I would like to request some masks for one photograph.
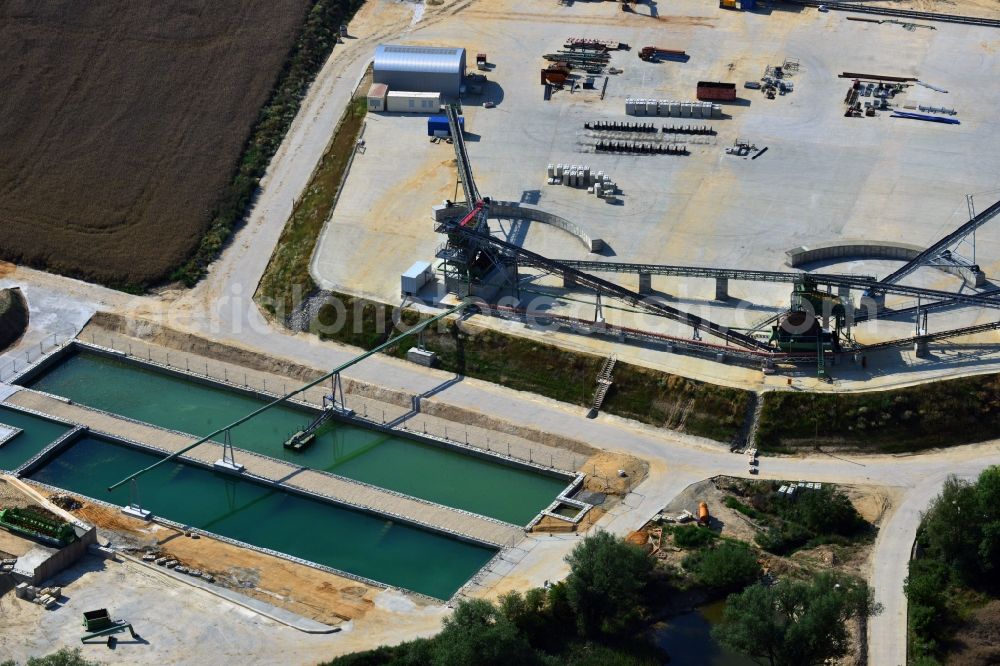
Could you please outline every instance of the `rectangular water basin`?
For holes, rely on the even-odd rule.
[[[473,456],[454,449],[332,420],[317,432],[316,441],[300,452],[283,446],[289,437],[309,424],[318,413],[292,404],[277,405],[231,431],[234,446],[441,504],[524,526],[565,489],[571,477],[506,464],[498,459]],[[223,385],[172,372],[131,359],[113,357],[84,350],[73,353],[43,369],[26,384],[31,388],[66,398],[76,403],[199,437],[207,435],[260,407],[264,401]]]
[[[162,465],[140,478],[138,489],[142,507],[163,518],[258,547],[268,549],[389,585],[404,588],[440,599],[448,599],[496,554],[497,550],[345,508],[252,481],[222,474],[185,461]],[[84,496],[124,506],[131,502],[127,485],[109,493],[106,488],[133,471],[151,465],[162,456],[103,438],[86,435],[66,447],[28,478]]]
[[[15,470],[47,446],[67,433],[72,427],[6,406],[0,405],[0,424],[20,429],[20,433],[4,442],[0,449],[0,469],[10,471]]]

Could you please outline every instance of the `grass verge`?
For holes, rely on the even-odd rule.
[[[424,347],[437,353],[440,367],[448,371],[581,406],[589,405],[596,387],[595,379],[604,361],[602,357],[563,349],[517,336],[464,324],[453,324],[425,330]],[[662,427],[682,430],[691,434],[728,442],[737,436],[745,413],[749,396],[746,391],[726,388],[620,362],[615,367],[613,384],[604,401],[603,411]],[[341,294],[331,294],[311,324],[311,331],[323,338],[369,350],[389,337],[393,311],[389,305]],[[307,267],[308,260],[286,252],[276,252],[273,259],[286,265],[273,267],[275,275],[291,272],[290,263]],[[417,341],[408,339],[386,353],[402,358]],[[403,311],[402,322],[413,324],[419,320],[416,311]],[[267,292],[276,297],[273,289],[290,283],[277,280]]]
[[[872,452],[900,452],[983,441],[1000,437],[1000,375],[993,374],[942,381],[894,390],[855,394],[819,394],[775,392],[765,394],[757,440],[762,451],[787,451],[824,445],[854,448]]]
[[[290,312],[301,296],[313,292],[317,287],[309,273],[309,263],[324,224],[332,212],[342,178],[353,153],[366,113],[366,98],[362,95],[352,99],[339,122],[332,139],[312,175],[304,193],[296,203],[291,216],[284,228],[259,285],[256,297],[259,303],[272,315]]]

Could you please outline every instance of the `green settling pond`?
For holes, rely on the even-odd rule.
[[[309,423],[315,414],[290,405],[281,405],[265,412],[231,431],[234,446],[445,505],[521,525],[527,524],[565,488],[568,481],[368,429],[333,422],[317,435],[317,441],[301,453],[284,449],[283,441]],[[81,351],[71,356],[28,385],[32,388],[68,398],[77,403],[200,437],[209,434],[260,407],[263,402],[234,391],[163,372],[126,360]]]
[[[339,507],[185,463],[168,463],[143,476],[138,486],[142,506],[161,517],[234,539],[445,600],[493,557],[495,550]],[[31,475],[31,479],[83,495],[122,505],[129,504],[127,485],[109,494],[106,488],[131,472],[152,464],[161,456],[94,437],[83,437]]]
[[[24,412],[0,406],[0,424],[18,428],[23,431],[0,447],[0,469],[12,471],[31,458],[47,446],[70,430],[72,428]]]

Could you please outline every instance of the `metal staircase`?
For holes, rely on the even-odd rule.
[[[597,377],[597,386],[588,418],[595,418],[600,409],[608,390],[612,384],[612,372],[617,360],[617,356],[613,355],[605,360]]]

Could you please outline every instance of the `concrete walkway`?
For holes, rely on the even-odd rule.
[[[244,465],[246,473],[271,481],[287,488],[302,490],[325,497],[337,503],[361,508],[386,516],[500,546],[511,544],[523,537],[523,530],[516,526],[393,492],[341,477],[323,473],[237,449],[236,461]],[[44,394],[23,390],[8,398],[7,403],[35,410],[89,428],[94,431],[153,446],[167,452],[178,451],[198,440],[189,436],[146,425],[80,406],[63,402]],[[222,445],[206,443],[182,456],[205,463],[211,464],[223,457]]]

